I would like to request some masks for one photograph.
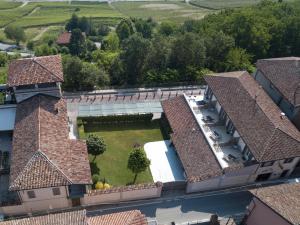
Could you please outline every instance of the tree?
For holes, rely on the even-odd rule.
[[[150,70],[163,71],[167,68],[169,60],[170,52],[170,45],[168,39],[162,36],[157,36],[153,39],[152,39],[149,51],[149,54],[147,55],[146,64],[146,70]]]
[[[117,51],[119,48],[119,41],[120,43],[118,35],[114,32],[110,32],[106,38],[104,39],[103,46],[104,50]]]
[[[118,36],[121,41],[128,38],[128,37],[134,33],[131,21],[129,20],[125,20],[125,19],[121,21],[118,25],[116,29],[116,32]]]
[[[46,44],[43,44],[34,48],[35,54],[37,56],[41,56],[54,55],[58,53],[57,49],[54,47],[50,47],[50,46]]]
[[[174,34],[177,28],[176,24],[174,22],[168,21],[164,21],[166,22],[162,22],[159,27],[159,33],[163,35],[168,36]]]
[[[234,47],[234,39],[230,36],[222,32],[214,32],[206,36],[205,40],[206,52],[206,66],[211,70],[219,72],[224,71],[224,60],[230,49]]]
[[[149,46],[150,44],[148,40],[143,38],[140,34],[135,34],[131,36],[124,42],[122,55],[120,55],[121,59],[124,64],[125,72],[126,79],[128,84],[133,85],[135,85],[141,83],[143,79],[143,75],[144,69],[146,62],[147,55],[149,51]]]
[[[80,29],[76,29],[72,30],[72,33],[69,45],[69,49],[71,54],[73,55],[80,56],[84,55],[84,54],[86,51],[86,45],[85,38]]]
[[[254,68],[251,64],[251,56],[247,53],[245,49],[239,48],[232,48],[228,53],[225,59],[225,67],[226,71],[227,71],[246,70],[250,72],[253,72]]]
[[[104,24],[100,24],[97,31],[98,35],[105,36],[109,34],[110,30],[109,26],[108,26]]]
[[[97,136],[92,134],[90,134],[87,139],[87,145],[88,153],[94,156],[93,163],[98,155],[103,154],[106,150],[106,145],[102,137]]]
[[[88,35],[91,29],[90,28],[90,24],[87,18],[85,17],[81,17],[80,19],[79,17],[78,26],[78,27],[81,31],[87,33]]]
[[[146,156],[145,152],[140,148],[135,148],[129,155],[128,161],[128,165],[127,166],[135,175],[133,183],[135,183],[137,178],[137,175],[142,172],[146,170],[149,166],[150,165],[150,161]]]
[[[94,90],[95,87],[109,84],[109,78],[107,74],[102,70],[97,67],[97,65],[81,61],[78,57],[72,57],[68,56],[64,57],[63,64],[64,73],[65,77],[65,81],[63,84],[63,90],[81,91]]]
[[[12,25],[10,25],[5,28],[4,32],[7,38],[8,38],[15,41],[18,46],[20,42],[20,41],[24,41],[26,40],[26,36],[23,28],[22,28],[18,26]]]
[[[78,16],[74,13],[71,18],[66,25],[66,27],[65,27],[67,31],[72,31],[74,29],[78,28],[79,20]]]
[[[6,53],[2,52],[0,52],[0,67],[4,67],[7,63],[8,61],[8,57]]]
[[[190,81],[191,79],[187,76],[185,76],[186,69],[189,67],[194,67],[198,69],[203,67],[205,64],[205,60],[206,50],[203,39],[199,38],[199,36],[195,34],[191,33],[187,33],[183,35],[178,37],[173,43],[171,49],[170,60],[170,64],[171,68],[178,69],[182,74],[181,81]]]
[[[147,21],[147,20],[140,19],[136,19],[135,23],[134,21],[135,27],[137,32],[141,33],[144,38],[151,38],[152,36],[152,31],[153,25],[152,23]]]

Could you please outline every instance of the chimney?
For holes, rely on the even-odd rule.
[[[218,215],[214,214],[212,216],[211,214],[209,225],[220,225],[220,223],[218,219]]]

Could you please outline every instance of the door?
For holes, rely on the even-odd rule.
[[[264,181],[268,180],[272,173],[264,173],[266,174],[261,174],[257,176],[256,181],[257,182]]]
[[[80,198],[76,198],[72,199],[72,207],[80,206],[81,205]]]

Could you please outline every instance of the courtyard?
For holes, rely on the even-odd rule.
[[[102,155],[98,155],[93,162],[94,157],[90,155],[89,157],[91,165],[91,169],[92,175],[99,174],[101,179],[105,179],[110,185],[117,186],[133,184],[134,175],[127,167],[127,163],[129,154],[132,150],[134,145],[144,146],[144,144],[149,142],[160,141],[164,139],[159,120],[154,120],[147,122],[140,122],[119,123],[109,124],[96,124],[88,123],[79,127],[79,137],[85,139],[90,134],[101,136],[104,140],[107,146],[106,150]],[[149,168],[144,172],[140,173],[137,178],[136,183],[145,183],[154,182]]]

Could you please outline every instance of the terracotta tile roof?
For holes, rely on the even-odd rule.
[[[56,41],[57,44],[62,45],[68,45],[70,42],[71,37],[72,33],[70,32],[64,32],[62,33],[58,36],[58,37]]]
[[[173,132],[171,135],[172,141],[178,154],[183,166],[189,181],[194,182],[203,180],[217,176],[222,175],[222,170],[209,145],[206,141],[204,136],[185,99],[183,95],[175,98],[168,100],[163,101],[162,104],[164,112],[168,120]]]
[[[281,115],[281,111],[266,93],[248,73],[240,71],[242,72],[237,72],[223,73],[206,76],[205,77],[206,82],[213,92],[218,101],[232,121],[235,127],[247,145],[257,161],[269,161],[300,156],[300,134],[296,127],[291,123],[287,117]]]
[[[300,225],[300,183],[292,183],[290,184],[285,184],[277,185],[255,189],[251,190],[251,193],[264,203],[274,210],[277,213],[283,217],[293,225]]]
[[[86,210],[82,210],[80,211],[67,212],[63,213],[51,214],[44,216],[33,217],[22,219],[8,221],[4,222],[0,222],[0,225],[88,225],[86,215]]]
[[[40,94],[32,97],[18,104],[17,106],[15,127],[13,137],[13,143],[10,178],[10,190],[24,190],[38,188],[57,186],[63,186],[71,184],[87,184],[91,183],[91,177],[86,144],[82,141],[69,139],[68,122],[66,104],[65,100]]]
[[[132,211],[128,211],[110,214],[100,216],[90,217],[88,220],[88,224],[91,225],[146,225],[148,224],[145,215],[144,215],[138,210],[134,210]]]
[[[259,70],[264,74],[267,79],[271,81],[271,82],[291,104],[296,105],[300,105],[300,57],[287,57],[285,58],[280,58],[262,59],[257,61],[256,65],[258,70]]]
[[[76,211],[60,213],[46,215],[44,216],[33,217],[22,219],[13,220],[4,222],[0,222],[0,225],[146,225],[148,224],[145,216],[138,210],[127,211],[116,213],[99,216],[91,217],[87,217],[86,210],[79,210],[81,211]]]
[[[36,57],[27,59],[20,59],[12,61],[9,66],[8,73],[8,79],[7,83],[10,88],[15,86],[35,84],[46,83],[59,82],[63,82],[63,75],[61,57],[60,55],[55,55],[51,56]]]

